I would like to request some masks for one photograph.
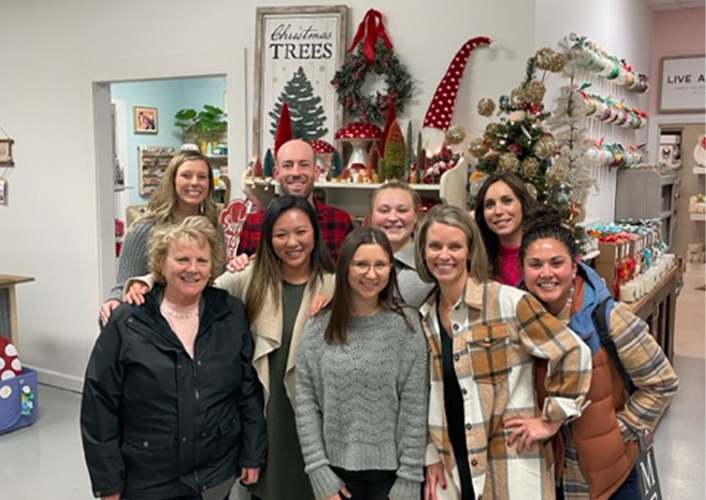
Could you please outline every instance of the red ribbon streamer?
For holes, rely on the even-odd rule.
[[[394,47],[388,37],[384,26],[382,14],[378,11],[370,8],[359,25],[356,35],[351,45],[348,50],[350,54],[365,36],[364,50],[363,51],[365,62],[369,65],[374,64],[375,53],[374,49],[378,36],[390,50]]]

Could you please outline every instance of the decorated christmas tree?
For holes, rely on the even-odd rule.
[[[488,124],[482,137],[473,139],[468,147],[471,154],[478,158],[477,170],[487,174],[503,171],[512,172],[524,181],[529,191],[539,202],[553,205],[568,218],[569,212],[571,186],[564,180],[547,175],[553,165],[553,158],[560,148],[559,142],[547,129],[544,122],[549,116],[542,103],[546,90],[544,80],[548,72],[556,73],[562,70],[564,65],[564,56],[544,47],[528,60],[525,77],[520,86],[512,90],[511,94],[500,96],[497,107],[499,119]],[[492,99],[484,98],[478,102],[478,112],[483,116],[492,117],[496,109],[496,104]],[[537,69],[545,71],[540,80],[537,76]]]
[[[290,109],[292,126],[292,133],[293,137],[308,141],[319,139],[328,133],[328,129],[324,126],[326,121],[325,111],[321,104],[321,97],[314,95],[314,90],[301,65],[294,74],[293,78],[287,82],[275,105],[274,110],[268,113],[271,118],[270,133],[275,136],[282,110],[283,103],[288,103]]]

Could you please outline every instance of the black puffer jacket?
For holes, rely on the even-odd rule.
[[[242,467],[258,467],[264,463],[267,448],[262,389],[252,366],[253,344],[242,302],[223,291],[208,287],[203,292],[199,329],[192,360],[159,311],[159,302],[164,290],[158,287],[145,297],[147,303],[140,307],[122,305],[114,311],[111,319],[97,340],[87,368],[81,411],[81,427],[85,457],[96,497],[119,493],[132,500],[173,498],[197,493],[225,482]]]

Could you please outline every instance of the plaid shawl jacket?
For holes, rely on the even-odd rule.
[[[515,447],[506,445],[511,429],[504,429],[502,423],[513,418],[543,418],[552,422],[580,417],[590,383],[591,367],[591,352],[576,335],[543,309],[537,300],[525,292],[490,281],[479,283],[469,279],[462,297],[450,313],[453,341],[454,365],[463,396],[468,456],[476,500],[528,500],[553,499],[555,495],[552,446],[550,441],[534,444],[531,450],[518,455]],[[427,464],[443,461],[447,475],[447,490],[438,490],[439,498],[450,499],[459,498],[460,482],[447,428],[443,391],[443,369],[436,299],[434,294],[421,308],[424,330],[429,342],[430,356],[429,444],[427,450]],[[546,386],[549,394],[542,409],[538,408],[534,382],[534,357],[548,359]]]

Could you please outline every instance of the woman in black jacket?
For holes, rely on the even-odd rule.
[[[150,267],[160,285],[146,296],[144,307],[123,305],[116,309],[97,341],[86,372],[81,412],[81,426],[84,450],[95,497],[111,500],[197,500],[221,500],[226,498],[238,473],[245,484],[256,483],[267,449],[262,391],[252,366],[253,344],[242,302],[223,291],[208,286],[213,278],[213,270],[222,268],[225,253],[217,231],[205,217],[187,217],[179,226],[157,230],[153,236],[150,251]]]

